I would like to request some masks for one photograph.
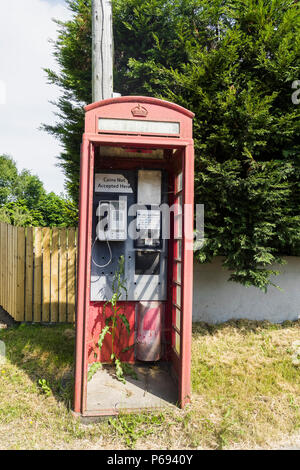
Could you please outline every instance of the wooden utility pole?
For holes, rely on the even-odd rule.
[[[114,97],[113,96],[113,41],[112,18],[112,7],[111,0],[92,0],[92,36],[93,40],[92,53],[92,86],[93,102]]]

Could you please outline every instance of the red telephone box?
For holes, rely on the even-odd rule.
[[[146,408],[153,409],[171,402],[184,406],[190,399],[191,342],[193,283],[193,246],[194,156],[192,134],[193,113],[173,103],[146,97],[120,97],[91,104],[85,108],[86,116],[81,155],[79,243],[76,334],[75,412],[85,416],[100,416]],[[98,344],[100,334],[111,317],[111,306],[109,301],[114,293],[114,276],[121,259],[123,260],[122,278],[126,288],[117,304],[123,316],[113,341],[116,354],[122,362],[132,364],[137,375],[126,377],[126,384],[118,381],[110,368],[112,340],[111,335],[106,334],[101,349]],[[105,364],[88,381],[88,373],[95,362]],[[167,216],[170,222],[164,234],[163,225]],[[166,217],[165,208],[172,208]]]

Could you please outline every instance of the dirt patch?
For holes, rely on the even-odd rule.
[[[16,323],[12,317],[4,310],[0,306],[0,329],[5,329],[14,326]]]

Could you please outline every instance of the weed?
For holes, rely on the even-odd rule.
[[[39,379],[38,381],[38,385],[40,388],[43,394],[47,395],[45,396],[50,396],[51,394],[51,389],[46,379]]]
[[[164,422],[164,415],[161,413],[157,415],[148,413],[150,414],[142,413],[144,414],[140,414],[120,415],[116,418],[109,419],[109,422],[114,428],[119,436],[123,438],[128,447],[132,449],[134,448],[138,439],[143,438],[152,434],[156,433],[158,429]]]
[[[122,363],[122,366],[123,372],[125,376],[129,376],[136,380],[138,380],[138,376],[131,364],[126,363]]]
[[[124,256],[120,256],[117,270],[114,275],[112,286],[112,291],[113,293],[111,299],[104,304],[103,314],[105,322],[105,325],[101,331],[99,336],[98,343],[99,350],[101,351],[105,337],[110,334],[111,338],[111,354],[110,358],[115,367],[116,378],[120,381],[125,384],[125,369],[126,365],[122,363],[116,352],[115,341],[118,325],[120,322],[124,325],[129,338],[131,332],[129,322],[121,307],[119,306],[119,302],[124,294],[127,294],[126,281],[124,277],[124,266],[125,260]],[[98,369],[95,367],[89,370],[89,381],[94,374]],[[112,313],[110,316],[105,318],[106,314],[106,307],[110,305]],[[128,350],[133,346],[129,346],[122,351]]]
[[[98,362],[97,362],[90,364],[88,371],[87,380],[90,381],[97,371],[102,368],[102,364]]]

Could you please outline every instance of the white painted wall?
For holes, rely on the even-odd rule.
[[[283,291],[271,286],[266,294],[254,287],[248,288],[236,283],[227,281],[229,277],[229,272],[222,267],[222,258],[218,257],[210,264],[199,264],[195,262],[194,269],[193,322],[202,321],[210,323],[220,323],[232,319],[268,320],[274,323],[278,323],[288,320],[296,320],[300,318],[300,257],[286,257],[287,264],[280,266],[274,266],[282,273],[274,278],[274,283],[283,289]]]

